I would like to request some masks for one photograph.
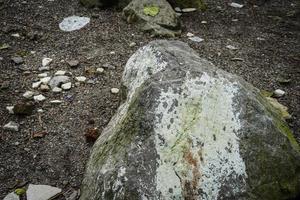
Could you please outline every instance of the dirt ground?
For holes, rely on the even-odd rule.
[[[128,59],[137,49],[153,39],[149,35],[141,33],[135,26],[127,24],[122,18],[122,13],[115,10],[86,9],[80,6],[77,0],[60,0],[48,1],[32,0],[28,1],[18,0],[0,0],[0,44],[9,44],[10,48],[0,50],[0,87],[0,127],[12,120],[20,124],[20,132],[11,132],[0,129],[0,199],[15,188],[29,183],[38,184],[46,184],[62,188],[65,195],[73,189],[79,189],[83,177],[84,169],[92,144],[86,142],[84,135],[87,129],[96,127],[101,131],[109,121],[119,104],[119,95],[110,93],[111,87],[119,87],[123,69]],[[244,8],[240,9],[229,7],[226,0],[209,0],[207,12],[184,13],[181,17],[183,29],[182,35],[176,39],[188,42],[202,57],[206,58],[222,69],[239,75],[260,89],[272,91],[279,88],[285,91],[286,95],[278,100],[288,107],[292,117],[288,123],[300,142],[300,31],[300,15],[296,5],[296,0],[279,0],[257,1],[257,6],[253,6],[255,1],[247,1]],[[42,93],[48,98],[42,103],[36,104],[33,115],[22,117],[9,114],[5,107],[25,99],[21,95],[27,90],[31,90],[31,85],[37,78],[38,71],[43,57],[51,57],[53,61],[50,66],[50,73],[54,74],[58,70],[65,70],[72,73],[72,77],[83,75],[88,77],[93,83],[82,84],[60,94],[49,92]],[[91,17],[91,22],[81,30],[72,32],[61,32],[58,26],[62,19],[72,15]],[[113,65],[116,69],[105,69],[104,74],[96,75],[90,71],[95,67],[99,67],[106,63]],[[188,40],[186,36],[188,31],[205,40],[198,43]],[[25,63],[17,66],[11,61],[11,57],[16,55],[22,55]],[[74,69],[69,67],[65,61],[75,59],[80,61],[80,66]],[[41,138],[32,138],[32,133],[45,132],[45,136]],[[64,100],[63,104],[53,105],[48,102],[55,99]],[[225,45],[234,45],[239,50],[229,50]],[[290,79],[289,83],[281,84],[279,79]],[[20,38],[12,37],[14,33],[20,33]],[[132,42],[138,43],[133,47],[128,46]],[[63,194],[57,199],[65,199]],[[240,57],[240,61],[232,60]],[[40,108],[44,112],[37,112]],[[206,25],[201,21],[207,21]]]

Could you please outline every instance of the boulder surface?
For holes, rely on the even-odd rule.
[[[158,40],[152,42],[138,50],[127,62],[122,80],[124,86],[121,92],[124,96],[123,103],[93,147],[82,186],[81,200],[118,199],[152,199],[185,199],[189,200],[208,199],[285,199],[295,197],[300,191],[300,148],[293,135],[279,114],[257,89],[242,79],[217,68],[206,60],[199,57],[187,44],[177,41]]]
[[[173,37],[181,33],[180,27],[180,23],[175,12],[169,3],[165,0],[132,0],[123,10],[124,15],[128,23],[134,23],[138,25],[140,29],[146,32],[150,32],[152,34],[156,36],[164,36]]]

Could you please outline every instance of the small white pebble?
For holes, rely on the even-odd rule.
[[[115,94],[119,93],[119,89],[117,88],[111,88],[111,93]]]
[[[55,76],[59,76],[67,74],[66,73],[66,71],[60,70],[56,72],[55,75]]]
[[[42,63],[43,68],[44,67],[50,64],[53,60],[50,58],[43,58]]]
[[[75,77],[75,80],[79,82],[85,82],[87,78],[83,76],[78,76],[80,77]]]
[[[34,88],[34,89],[39,87],[42,83],[43,82],[39,81],[37,82],[36,82],[32,84],[32,88]]]
[[[40,102],[45,100],[46,98],[46,97],[40,94],[41,95],[37,95],[33,97],[35,101]]]
[[[43,77],[45,78],[41,78],[40,81],[40,82],[44,84],[48,84],[51,79],[51,77]]]
[[[104,72],[104,68],[97,68],[96,71],[98,73],[103,73]]]
[[[33,97],[34,93],[35,92],[30,91],[26,91],[23,95],[23,97],[29,99]]]
[[[284,91],[280,89],[276,89],[274,92],[274,96],[277,97],[281,97],[286,93]]]
[[[193,37],[195,35],[192,33],[188,32],[187,35],[187,37]]]
[[[48,76],[48,74],[46,73],[42,73],[38,74],[39,79],[40,78],[44,78]]]
[[[14,114],[14,110],[13,112],[14,106],[7,106],[6,109],[8,110],[9,114]]]
[[[63,90],[70,90],[72,86],[72,83],[70,82],[64,84],[62,84],[61,87]]]
[[[52,92],[57,93],[63,92],[62,91],[62,89],[58,87],[54,87],[52,90]]]

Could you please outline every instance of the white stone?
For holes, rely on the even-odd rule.
[[[39,95],[37,95],[33,97],[34,100],[38,102],[39,102],[43,101],[47,98],[41,94]]]
[[[52,92],[57,93],[63,92],[62,91],[62,89],[58,87],[54,87],[52,90]]]
[[[118,88],[111,88],[111,93],[116,94],[120,91],[119,90]]]
[[[12,37],[16,37],[19,38],[20,36],[20,34],[18,33],[14,33],[16,34],[11,34]]]
[[[60,104],[64,102],[60,100],[59,100],[53,100],[49,102],[52,104]]]
[[[136,46],[136,43],[134,42],[132,42],[128,45],[131,47],[132,47]]]
[[[53,60],[50,58],[43,58],[42,61],[42,66],[45,67],[49,65]]]
[[[205,40],[197,36],[192,36],[194,37],[189,37],[189,39],[195,42],[201,42]]]
[[[195,35],[192,33],[188,32],[186,36],[189,37],[193,37]]]
[[[202,24],[207,24],[207,21],[201,21]]]
[[[103,73],[104,72],[104,68],[97,68],[96,71],[98,73]]]
[[[46,73],[42,73],[38,74],[39,79],[40,78],[44,78],[48,76],[48,74]]]
[[[10,122],[3,126],[3,128],[4,130],[15,131],[15,132],[19,131],[19,124],[15,123],[17,122],[11,121]]]
[[[37,185],[29,184],[28,188],[26,192],[27,198],[27,200],[47,200],[51,199],[62,192],[63,191],[59,188],[46,185]]]
[[[194,8],[183,8],[181,11],[185,13],[192,12],[196,11],[198,9]]]
[[[14,106],[7,106],[6,109],[8,110],[9,114],[14,114],[14,110],[13,112]]]
[[[19,200],[19,196],[13,192],[12,192],[8,194],[3,200]]]
[[[70,82],[64,84],[62,84],[61,87],[63,90],[70,90],[72,86],[72,83]]]
[[[232,45],[228,45],[225,47],[231,50],[237,50],[238,48]]]
[[[60,84],[69,82],[70,80],[71,79],[67,76],[55,76],[50,80],[49,85],[51,88],[58,87]]]
[[[83,76],[78,76],[80,77],[75,77],[75,80],[79,82],[85,82],[87,78]]]
[[[34,89],[39,87],[42,83],[41,81],[37,81],[39,82],[35,82],[32,84],[32,88],[34,88]]]
[[[23,97],[29,99],[33,97],[34,93],[35,92],[30,91],[26,91],[23,95]]]
[[[44,84],[48,84],[51,79],[51,77],[43,77],[45,78],[41,78],[40,81],[40,82]]]
[[[56,76],[65,75],[66,73],[66,71],[60,70],[56,72],[55,75]]]
[[[276,97],[280,97],[284,96],[285,92],[284,91],[280,89],[276,89],[274,92],[274,96]]]
[[[64,18],[62,22],[59,24],[59,28],[63,31],[69,32],[72,31],[78,30],[82,28],[87,25],[90,21],[90,18],[87,17],[71,16],[70,17]]]
[[[229,3],[229,6],[236,8],[243,8],[244,6],[244,5],[233,2]]]
[[[44,92],[46,92],[50,90],[49,86],[44,84],[43,83],[40,87],[40,90]]]

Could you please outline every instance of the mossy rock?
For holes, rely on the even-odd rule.
[[[293,134],[277,109],[254,87],[239,77],[217,68],[211,63],[200,57],[185,43],[178,41],[159,40],[151,42],[137,51],[128,61],[125,67],[122,82],[122,93],[127,95],[126,99],[94,145],[87,167],[81,191],[81,200],[95,200],[102,199],[106,200],[141,199],[145,198],[161,200],[168,199],[230,199],[253,200],[259,199],[270,200],[291,199],[300,194],[300,147]]]

